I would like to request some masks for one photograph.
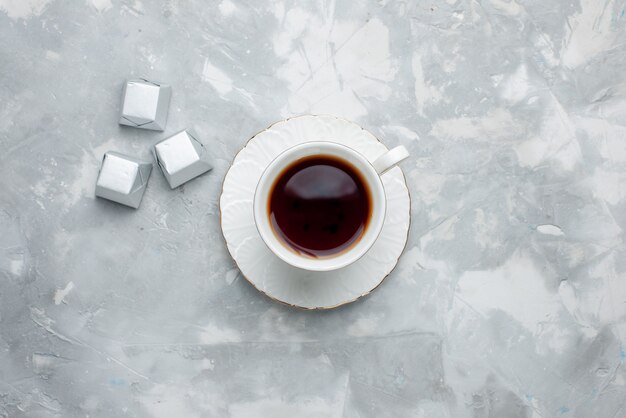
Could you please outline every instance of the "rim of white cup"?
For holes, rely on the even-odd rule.
[[[377,240],[382,230],[386,214],[386,195],[382,180],[370,161],[358,151],[340,143],[329,141],[310,141],[293,146],[280,153],[264,170],[255,189],[253,204],[254,220],[255,226],[265,244],[273,254],[292,266],[311,271],[330,271],[345,267],[355,262],[365,255]],[[361,163],[361,167],[354,167],[368,180],[366,186],[370,191],[373,205],[379,206],[375,220],[374,207],[365,231],[356,244],[350,248],[332,256],[316,258],[300,254],[280,238],[276,234],[271,226],[267,212],[269,192],[276,179],[276,176],[268,177],[277,167],[281,170],[299,159],[312,155],[335,155],[331,152],[313,152],[295,159],[289,158],[303,149],[318,147],[337,150],[337,148],[349,154]],[[266,187],[268,188],[265,198],[261,200],[259,196],[260,190]],[[352,166],[356,165],[346,158],[346,161]],[[369,172],[363,174],[363,168]],[[381,198],[377,202],[377,196]],[[280,174],[279,170],[276,175]]]

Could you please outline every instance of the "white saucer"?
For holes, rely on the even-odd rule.
[[[263,242],[254,224],[253,211],[253,201],[256,185],[266,166],[279,154],[289,147],[308,141],[333,141],[352,147],[372,161],[387,151],[386,147],[371,134],[355,124],[335,117],[305,115],[278,122],[253,137],[237,155],[224,180],[220,204],[222,230],[230,253],[244,276],[253,286],[271,298],[289,305],[307,309],[328,309],[346,304],[368,294],[380,284],[395,266],[406,244],[410,220],[410,199],[404,176],[400,168],[396,166],[382,177],[387,200],[387,212],[382,232],[373,247],[358,261],[342,269],[326,272],[312,272],[299,269],[287,264],[274,255]]]

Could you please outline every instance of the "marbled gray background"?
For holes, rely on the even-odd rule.
[[[513,417],[626,417],[626,245],[626,21],[624,0],[294,1],[122,1],[0,0],[0,417]],[[354,120],[391,145],[402,143],[412,151],[412,159],[403,163],[412,197],[412,224],[408,246],[397,268],[380,288],[364,300],[331,312],[304,312],[281,306],[260,295],[239,275],[220,235],[218,199],[222,180],[231,159],[250,136],[277,120],[301,113],[328,113]],[[147,158],[152,143],[186,126],[194,129],[215,155],[216,170],[172,192],[156,169],[139,211],[94,198],[94,184],[102,152],[112,149]],[[171,83],[174,93],[166,132],[158,133],[117,126],[121,85],[128,76],[144,76]]]

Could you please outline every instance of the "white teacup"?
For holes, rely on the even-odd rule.
[[[299,268],[314,271],[329,271],[344,267],[354,262],[364,255],[373,246],[381,231],[384,223],[386,210],[386,198],[381,176],[410,155],[404,146],[399,146],[378,157],[375,161],[371,162],[357,151],[339,143],[318,141],[300,144],[288,149],[276,157],[268,166],[263,173],[257,186],[254,198],[254,217],[256,226],[264,242],[273,253],[287,263]],[[343,160],[357,170],[369,191],[371,195],[370,217],[366,227],[360,238],[347,249],[334,255],[318,258],[303,254],[297,251],[276,234],[271,224],[268,209],[270,196],[277,179],[285,169],[300,159],[317,155],[334,157]]]

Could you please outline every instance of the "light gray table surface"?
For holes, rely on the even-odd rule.
[[[0,417],[527,417],[626,418],[626,35],[625,0],[237,1],[0,0]],[[412,201],[409,242],[397,268],[372,295],[332,312],[308,312],[282,306],[261,295],[240,275],[228,253],[220,231],[218,202],[222,181],[232,159],[248,138],[277,120],[304,113],[334,114],[355,121],[391,146],[403,143],[413,155],[403,165]],[[103,153],[110,149],[149,159],[151,144],[180,129],[192,127],[214,155],[215,170],[172,191],[156,166],[138,211],[94,197],[95,180]],[[172,84],[173,94],[166,132],[152,132],[117,125],[123,80],[140,75]]]

